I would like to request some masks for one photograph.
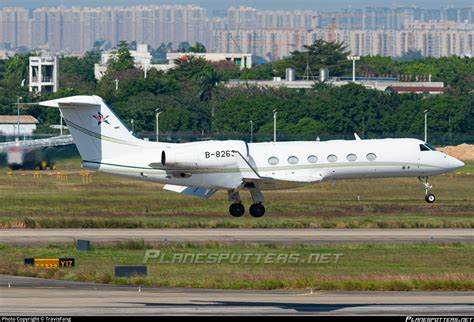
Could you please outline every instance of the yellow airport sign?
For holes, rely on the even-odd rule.
[[[25,258],[24,260],[24,264],[27,265],[33,265],[34,267],[51,268],[70,267],[74,267],[75,265],[75,259],[73,258]]]

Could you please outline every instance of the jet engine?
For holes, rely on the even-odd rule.
[[[154,163],[149,166],[160,168],[169,169],[198,169],[235,167],[237,163],[236,157],[241,157],[235,154],[237,150],[241,155],[245,157],[249,154],[247,144],[243,141],[206,141],[186,144],[175,147],[171,146],[162,150],[160,163]]]

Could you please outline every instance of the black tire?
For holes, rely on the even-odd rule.
[[[428,203],[434,203],[436,200],[436,198],[434,194],[429,194],[425,196],[425,201]]]
[[[258,218],[262,217],[265,213],[265,207],[260,203],[256,203],[252,205],[251,206],[249,210],[249,211],[252,217]]]
[[[240,203],[235,203],[230,205],[229,210],[230,215],[234,217],[240,217],[244,215],[245,211],[245,207]]]

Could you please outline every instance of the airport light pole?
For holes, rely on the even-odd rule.
[[[251,120],[249,121],[251,129],[250,143],[253,143],[253,121]]]
[[[424,110],[424,142],[427,143],[427,116],[429,112],[428,110]]]
[[[347,56],[347,60],[352,60],[353,64],[352,79],[353,82],[355,82],[355,67],[356,63],[354,63],[358,60],[360,60],[360,56],[354,56],[350,55],[352,56]]]
[[[156,119],[156,142],[159,142],[159,116],[162,112],[160,108],[156,108],[158,109],[155,109],[156,115],[155,113]]]
[[[17,134],[19,138],[20,136],[20,100],[23,98],[18,96],[17,99]]]
[[[60,136],[64,135],[63,134],[63,118],[61,110],[60,112]]]
[[[273,111],[274,115],[273,113],[274,123],[274,142],[276,142],[276,123],[278,111],[279,110],[275,109]]]

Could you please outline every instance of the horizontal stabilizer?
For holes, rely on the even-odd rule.
[[[202,198],[207,199],[211,197],[217,190],[215,189],[203,188],[193,187],[174,185],[167,184],[162,188],[165,190],[193,196]]]

